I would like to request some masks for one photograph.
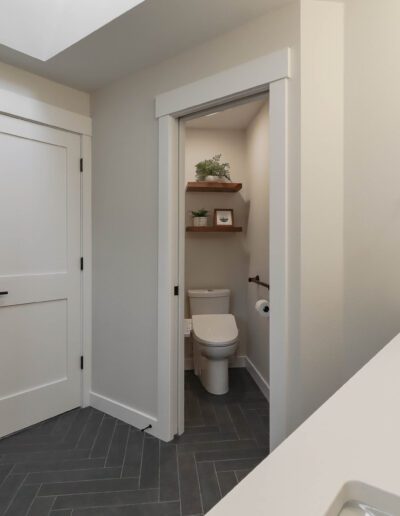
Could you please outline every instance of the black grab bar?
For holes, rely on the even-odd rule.
[[[270,289],[270,285],[264,282],[260,281],[260,279],[259,275],[254,276],[256,277],[249,277],[248,280],[249,282],[254,283],[258,285],[263,286],[269,289]]]

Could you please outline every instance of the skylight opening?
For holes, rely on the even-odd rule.
[[[128,11],[132,9],[145,0],[1,0],[0,13],[0,44],[42,61],[48,60]]]

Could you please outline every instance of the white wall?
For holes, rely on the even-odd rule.
[[[249,254],[245,244],[244,233],[228,233],[208,234],[186,233],[185,250],[185,289],[196,288],[231,288],[231,311],[235,316],[238,325],[240,336],[239,346],[236,355],[242,356],[246,354],[248,326],[247,321],[247,304],[246,300]],[[231,181],[244,183],[242,190],[236,194],[218,193],[186,193],[186,225],[192,225],[191,210],[206,208],[209,212],[209,224],[213,223],[214,208],[230,208],[234,210],[234,224],[243,227],[245,233],[247,229],[248,207],[249,202],[246,194],[248,179],[246,163],[246,139],[244,130],[217,130],[188,128],[186,132],[185,149],[186,164],[185,168],[187,180],[192,182],[195,177],[195,164],[222,152],[222,161],[231,163]]]
[[[158,146],[154,102],[156,95],[282,48],[293,47],[293,78],[290,84],[290,118],[292,154],[290,160],[293,175],[298,176],[297,144],[298,140],[298,94],[297,51],[299,40],[299,3],[294,2],[216,39],[156,66],[122,79],[95,93],[93,97],[94,126],[94,353],[93,390],[137,410],[157,415],[157,297],[157,207],[158,201],[157,162]]]
[[[336,87],[327,85],[331,72],[324,62],[323,46],[317,56],[313,51],[316,47],[310,35],[326,42],[325,32],[318,27],[335,28],[335,23],[320,4],[318,17],[314,12],[306,14],[305,5],[312,0],[302,0],[302,36],[303,98],[301,110],[301,127],[304,135],[300,162],[300,107],[299,70],[300,14],[298,2],[272,11],[267,15],[234,31],[151,68],[118,81],[94,94],[94,327],[94,359],[93,391],[152,416],[157,414],[156,285],[157,259],[157,123],[154,116],[154,99],[157,94],[287,46],[293,49],[292,78],[289,85],[289,173],[290,177],[289,198],[289,238],[291,247],[289,316],[288,397],[280,401],[290,407],[286,429],[291,429],[326,398],[339,382],[337,364],[332,362],[337,329],[332,316],[341,289],[335,279],[337,273],[335,253],[329,254],[329,244],[333,249],[333,240],[324,235],[326,245],[314,246],[324,234],[322,220],[316,232],[314,208],[322,207],[324,214],[336,228],[338,221],[335,213],[327,210],[321,199],[326,199],[329,188],[321,176],[312,177],[323,165],[323,151],[319,155],[320,161],[307,161],[313,154],[316,144],[323,143],[324,116],[313,120],[315,65],[322,66],[325,82],[318,82],[318,89],[326,95],[320,98],[321,108],[331,104],[332,92]],[[79,113],[89,114],[89,95],[4,64],[0,64],[0,87]],[[327,291],[335,294],[321,303],[317,314],[313,311],[321,280],[330,278]],[[307,68],[305,64],[311,55],[316,62]],[[324,277],[326,263],[331,273]],[[316,187],[321,188],[322,196],[316,195]],[[314,332],[314,321],[319,323],[318,331]],[[330,338],[324,342],[327,327]],[[308,133],[306,124],[315,130]],[[308,43],[304,36],[309,30]]]
[[[291,336],[291,355],[289,365],[289,428],[293,429],[325,401],[343,382],[343,346],[342,333],[343,299],[343,101],[343,3],[314,0],[301,0],[301,124],[299,129],[301,136],[300,175],[297,190],[300,197],[299,232],[289,244],[291,249],[293,244],[299,245],[300,253],[297,265],[299,273],[298,282],[300,322],[297,335]]]
[[[149,414],[157,414],[156,290],[157,262],[157,125],[154,115],[154,97],[158,94],[289,45],[293,50],[293,68],[289,88],[289,227],[290,257],[288,397],[281,401],[289,406],[287,429],[292,429],[330,395],[343,380],[363,364],[399,330],[399,224],[398,170],[400,163],[399,132],[396,118],[400,77],[396,68],[400,44],[397,23],[400,7],[398,0],[348,0],[344,3],[303,0],[294,2],[234,31],[151,68],[117,81],[94,94],[94,310],[94,367],[93,390]],[[90,112],[89,95],[7,65],[0,62],[0,89],[8,90],[86,115]],[[344,135],[344,181],[342,173],[342,108],[343,94],[345,110]],[[343,11],[345,7],[345,66],[343,78]],[[302,97],[300,106],[300,68]]]
[[[397,269],[400,252],[397,235],[400,222],[397,168],[400,161],[396,112],[400,78],[396,66],[400,45],[397,23],[400,7],[398,0],[348,0],[344,3],[314,0],[301,0],[273,11],[251,23],[153,67],[117,81],[94,94],[94,337],[94,391],[149,414],[157,415],[156,287],[157,263],[157,125],[154,115],[154,98],[158,94],[286,46],[293,47],[292,77],[289,83],[289,241],[290,245],[289,308],[288,397],[280,401],[289,407],[287,431],[294,428],[399,330],[399,283]],[[0,87],[85,115],[90,113],[89,95],[4,64],[0,62]],[[344,180],[343,175],[343,98],[345,110],[344,133]],[[345,34],[343,39],[343,14],[345,8]]]
[[[400,53],[400,2],[396,0],[346,0],[345,47],[345,174],[344,179],[345,271],[344,336],[346,356],[346,372],[349,377],[400,331],[400,276],[399,272],[400,256],[400,127],[399,123],[400,105],[400,75],[398,62]]]
[[[289,313],[288,396],[280,401],[289,407],[287,430],[293,429],[341,383],[340,309],[341,290],[340,201],[340,175],[338,129],[340,109],[340,4],[310,0],[301,0],[301,19],[298,1],[275,10],[253,22],[165,62],[116,82],[94,94],[94,358],[93,391],[150,415],[157,415],[156,283],[157,263],[157,123],[154,116],[154,98],[158,94],[254,58],[288,46],[292,47],[292,76],[289,86],[289,239],[291,248]],[[82,114],[90,113],[89,95],[0,63],[0,87]],[[345,297],[350,305],[352,296],[360,296],[358,284]],[[359,44],[354,36],[354,63],[358,60]],[[347,321],[346,330],[349,335],[360,331]],[[300,107],[300,63],[302,70],[302,102]],[[357,227],[348,226],[346,235],[357,233]],[[346,256],[347,272],[356,267]],[[356,363],[359,355],[356,349],[351,362]],[[301,64],[299,60],[300,25],[301,29]],[[357,189],[357,181],[353,182],[348,188]],[[328,294],[320,298],[321,289]],[[299,141],[301,128],[302,134],[301,148]]]
[[[95,176],[94,180],[95,252],[95,312],[94,389],[143,411],[156,414],[156,283],[157,261],[157,126],[154,116],[154,96],[284,46],[293,47],[293,71],[289,86],[289,240],[290,252],[289,287],[287,397],[280,401],[288,407],[287,432],[294,428],[334,392],[341,383],[399,330],[398,233],[399,219],[396,166],[400,160],[396,117],[399,75],[396,66],[400,43],[396,23],[399,18],[398,0],[349,0],[344,3],[313,0],[301,0],[285,7],[274,11],[254,22],[157,66],[116,82],[94,94],[95,126]],[[343,156],[343,102],[345,111]],[[344,38],[344,8],[346,13]]]
[[[229,129],[193,128],[188,125],[185,131],[185,171],[186,181],[196,181],[196,164],[200,161],[210,158],[217,154],[222,154],[221,162],[229,162],[230,166],[230,175],[233,182],[244,182],[246,178],[246,148],[245,131],[240,129]],[[244,184],[240,194],[243,194]],[[186,195],[193,195],[191,192]],[[203,194],[199,199],[204,198]]]
[[[246,245],[249,258],[247,277],[259,274],[262,281],[269,283],[269,163],[268,146],[269,136],[268,103],[266,102],[247,129],[246,133],[248,190],[249,210],[246,239]],[[260,374],[265,383],[269,384],[269,319],[261,317],[255,310],[255,304],[258,299],[269,299],[269,293],[267,289],[252,283],[247,283],[247,313],[248,329],[247,356]]]
[[[74,112],[84,115],[90,115],[90,97],[88,93],[77,90],[9,65],[4,63],[0,62],[0,89],[5,90],[28,97]]]

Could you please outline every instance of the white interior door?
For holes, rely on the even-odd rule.
[[[81,337],[80,206],[80,136],[63,131],[0,115],[0,437],[80,405],[81,395],[81,372],[80,367]]]

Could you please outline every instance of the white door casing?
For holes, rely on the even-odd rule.
[[[176,194],[179,188],[178,175],[179,150],[178,119],[183,116],[269,90],[270,94],[270,126],[271,144],[270,161],[271,195],[275,199],[270,208],[270,275],[271,291],[270,298],[273,314],[270,325],[270,368],[271,372],[270,387],[271,434],[270,438],[271,448],[275,448],[287,435],[287,414],[288,410],[286,397],[288,337],[288,270],[289,266],[288,247],[289,224],[287,219],[288,199],[288,129],[287,125],[288,109],[288,81],[290,77],[290,49],[286,48],[160,95],[156,99],[156,116],[159,121],[159,184],[158,311],[158,421],[157,436],[167,441],[183,431],[183,357],[175,354],[183,353],[182,336],[183,315],[182,302],[178,303],[174,294],[174,285],[183,286],[183,261],[178,239],[179,215],[176,209]]]
[[[80,267],[81,245],[81,176],[79,166],[81,147],[79,135],[0,115],[0,292],[9,292],[0,296],[0,437],[80,405],[81,401],[81,372],[80,368],[81,342],[81,274]]]

